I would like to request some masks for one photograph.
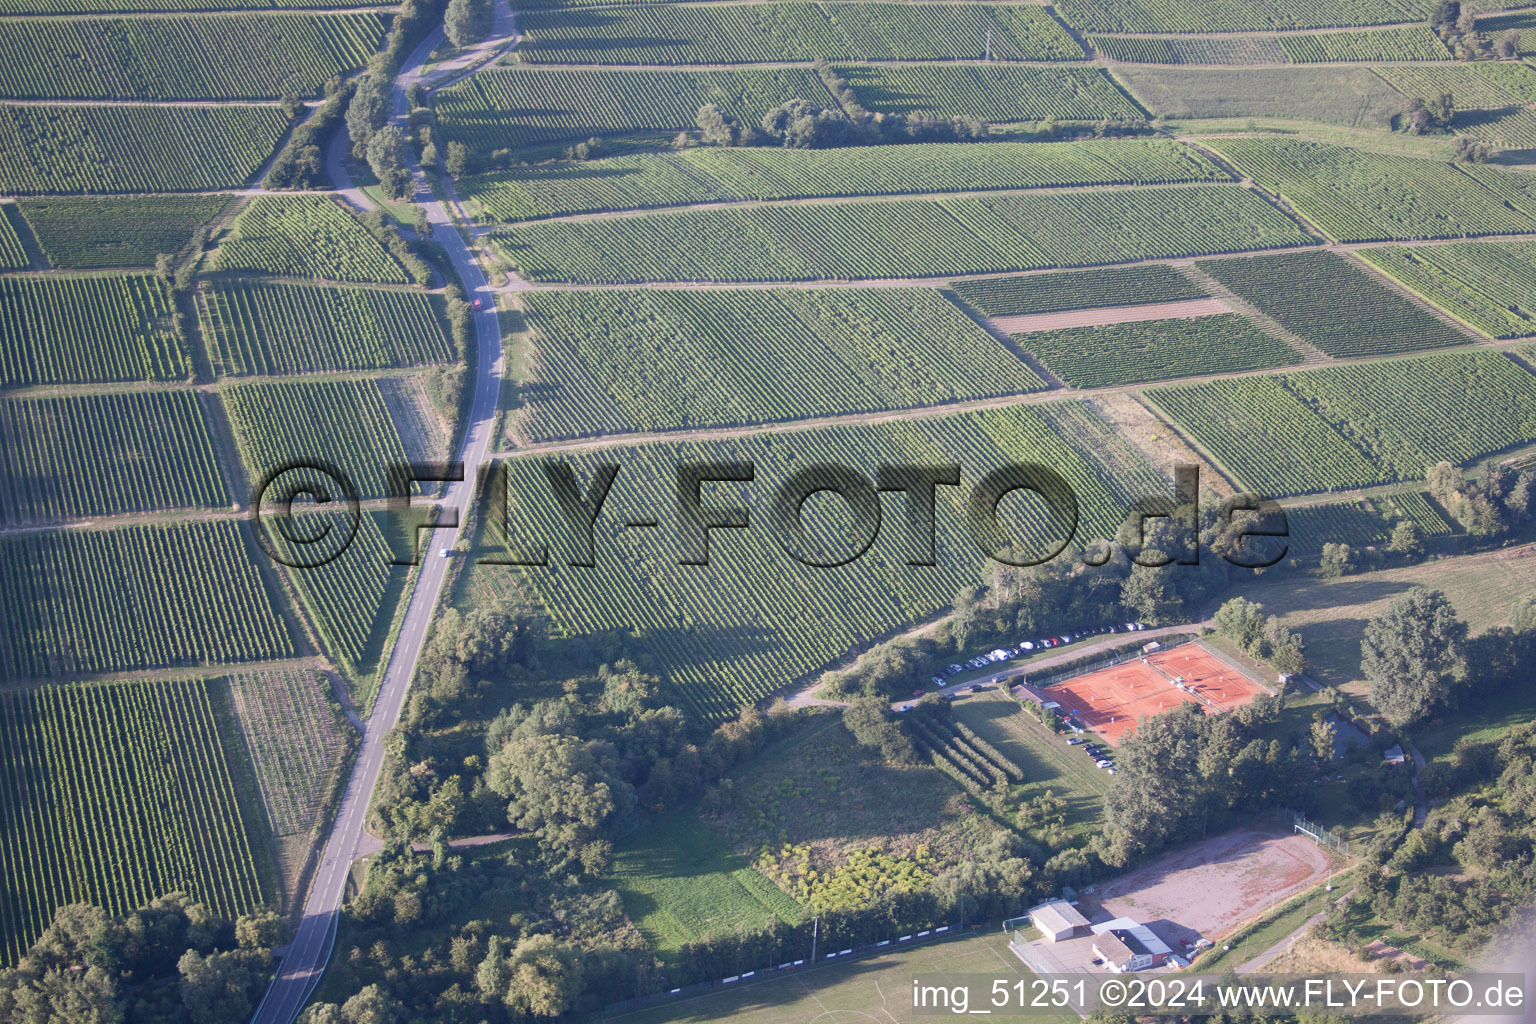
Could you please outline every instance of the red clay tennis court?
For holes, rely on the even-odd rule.
[[[1252,680],[1199,645],[1191,643],[1116,666],[1101,669],[1034,692],[1045,699],[1060,703],[1063,717],[1073,714],[1078,723],[1116,745],[1142,716],[1152,717],[1185,702],[1199,702],[1207,713],[1221,713],[1251,701],[1265,691]],[[1173,680],[1182,679],[1183,689]]]

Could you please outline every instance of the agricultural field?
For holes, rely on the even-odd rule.
[[[1489,176],[1492,186],[1479,187],[1479,182],[1450,164],[1298,140],[1263,138],[1225,138],[1208,140],[1210,146],[1224,154],[1262,186],[1282,196],[1337,241],[1405,240],[1536,231],[1536,217],[1511,207],[1503,194],[1495,193],[1503,179]]]
[[[406,284],[411,279],[383,245],[339,202],[327,196],[263,196],[258,196],[240,212],[213,257],[212,266],[219,271],[251,272],[345,282]]]
[[[0,538],[0,577],[10,618],[0,644],[0,679],[41,679],[185,665],[213,665],[292,657],[295,644],[265,585],[255,559],[255,547],[242,524],[230,519],[157,526],[137,526],[103,530],[70,530]]]
[[[714,6],[636,5],[578,12],[532,12],[518,22],[530,38],[518,50],[526,61],[553,64],[654,65],[763,63],[819,60],[935,60],[983,58],[986,33],[993,32],[993,59],[1081,60],[1084,53],[1049,15],[1035,5],[844,3],[771,2],[762,4]]]
[[[577,222],[531,223],[490,236],[496,251],[533,280],[553,282],[734,281],[939,276],[1118,262],[1301,245],[1311,241],[1294,222],[1244,188],[1211,186],[1011,195],[982,199],[876,201],[733,208]]]
[[[1036,143],[937,143],[819,150],[723,148],[703,147],[674,152],[632,154],[575,164],[540,165],[478,175],[460,182],[459,190],[497,220],[512,221],[604,210],[639,209],[708,202],[1015,189],[1076,185],[1145,184],[1231,180],[1227,174],[1194,148],[1166,140],[1137,139]]]
[[[1427,537],[1453,533],[1453,526],[1422,492],[1408,491],[1386,497],[1285,508],[1292,550],[1316,553],[1327,542],[1347,543],[1357,547],[1385,544],[1390,538],[1393,527],[1398,521],[1411,521],[1420,526]]]
[[[189,379],[192,371],[186,343],[175,324],[171,294],[163,282],[147,273],[115,276],[0,276],[0,387],[65,383]]]
[[[157,254],[177,254],[190,243],[196,231],[217,217],[230,201],[230,197],[217,194],[198,195],[123,197],[52,197],[20,200],[16,205],[52,268],[95,269],[154,266]]]
[[[1326,251],[1307,252],[1199,262],[1198,266],[1210,276],[1305,341],[1334,357],[1364,356],[1467,344],[1471,339],[1404,296],[1388,288],[1342,254]]]
[[[21,270],[29,268],[29,259],[7,207],[0,207],[0,270]]]
[[[740,123],[757,125],[769,109],[797,97],[831,105],[832,98],[819,78],[808,68],[722,70],[646,70],[516,67],[496,67],[439,92],[434,102],[443,139],[457,141],[481,151],[545,142],[642,131],[671,131],[694,127],[700,106],[713,103]]]
[[[0,867],[8,882],[0,891],[0,963],[13,963],[50,922],[57,906],[86,901],[118,915],[174,891],[185,891],[217,915],[231,918],[263,904],[265,895],[226,749],[219,735],[206,681],[191,680],[84,686],[58,686],[0,692],[0,746],[8,753],[0,768],[0,805],[7,827],[0,835]]]
[[[260,788],[271,834],[279,837],[303,834],[313,827],[347,742],[346,725],[339,710],[325,699],[326,680],[317,673],[306,669],[245,672],[228,677],[230,695]]]
[[[1048,369],[1067,384],[1076,387],[1102,387],[1208,374],[1235,372],[1291,365],[1301,361],[1301,355],[1283,341],[1267,333],[1239,314],[1228,314],[1182,319],[1153,320],[1013,335],[1015,342],[1041,359]]]
[[[1330,122],[1388,131],[1407,104],[1403,96],[1369,69],[1360,67],[1257,67],[1234,69],[1137,66],[1116,68],[1116,75],[1153,115],[1166,118],[1248,118],[1267,117]]]
[[[1434,32],[1422,25],[1413,27],[1364,32],[1342,33],[1322,33],[1307,35],[1286,34],[1279,37],[1280,45],[1292,62],[1299,63],[1413,61],[1449,61],[1452,55],[1446,46]]]
[[[217,463],[204,412],[194,391],[180,389],[5,399],[0,406],[0,524],[177,508],[228,506],[229,500]]]
[[[217,14],[162,18],[6,19],[0,22],[0,49],[8,58],[0,68],[0,94],[11,99],[122,99],[126,100],[277,99],[287,92],[306,97],[318,96],[327,79],[364,65],[383,38],[387,22],[377,13],[340,14]]]
[[[1480,241],[1421,247],[1379,247],[1359,250],[1360,256],[1433,304],[1476,329],[1496,338],[1524,337],[1536,333],[1536,243]]]
[[[221,0],[213,7],[208,0],[4,0],[0,13],[6,15],[60,14],[83,15],[106,13],[183,13],[216,10],[238,10],[305,9],[313,6],[313,0]],[[336,2],[328,1],[327,6],[337,8],[368,7],[376,6],[375,0],[343,0]]]
[[[199,292],[199,321],[216,371],[223,375],[278,374],[386,368],[452,362],[455,353],[438,297],[412,291],[319,286],[234,280],[205,281]]]
[[[1287,64],[1290,59],[1276,36],[1184,37],[1088,36],[1088,42],[1100,56],[1120,62],[1177,65],[1216,65],[1239,66]]]
[[[630,631],[653,664],[664,667],[672,701],[703,719],[716,720],[824,666],[870,638],[922,619],[950,603],[959,587],[976,583],[982,560],[959,526],[957,496],[941,487],[936,566],[909,567],[908,539],[889,523],[862,557],[836,569],[812,568],[790,558],[763,532],[713,536],[707,566],[678,566],[680,540],[671,521],[650,532],[624,528],[675,506],[675,468],[679,462],[753,461],[757,483],[716,491],[727,504],[733,495],[768,494],[792,466],[812,461],[842,462],[871,475],[881,462],[958,463],[967,469],[1028,461],[1051,466],[1072,485],[1081,507],[1078,540],[1113,536],[1129,504],[1144,495],[1167,492],[1167,484],[1090,409],[1073,401],[885,422],[753,435],[708,442],[642,444],[626,448],[624,484],[614,486],[597,529],[598,564],[630,566],[633,571],[566,572],[568,558],[538,457],[507,459],[513,534],[550,543],[555,572],[546,569],[512,570],[552,618],[553,636],[578,638],[620,627]],[[1037,551],[1060,543],[1060,525],[1046,509],[1025,502],[1012,534]],[[817,560],[847,555],[852,540],[830,538],[846,524],[806,508]],[[579,477],[585,479],[604,452],[572,451]]]
[[[522,385],[519,432],[532,440],[729,425],[914,407],[1043,389],[1045,382],[974,321],[932,289],[723,291],[528,292],[522,300],[536,375]],[[788,373],[796,386],[782,387]]]
[[[388,497],[388,473],[409,460],[375,379],[302,381],[274,380],[231,385],[221,392],[248,475],[253,481],[293,460],[317,459],[333,464],[347,475],[362,498]]]
[[[286,128],[286,120],[275,106],[0,105],[0,191],[11,194],[77,193],[190,192],[242,187],[255,174]]]
[[[1206,289],[1166,264],[1150,264],[1142,266],[1119,267],[1073,272],[955,281],[950,288],[960,298],[989,317],[1004,317],[1037,313],[1106,307],[1125,306],[1205,298]]]
[[[1423,20],[1426,13],[1410,0],[1268,0],[1237,6],[1214,0],[1065,0],[1057,6],[1067,23],[1085,31],[1147,33],[1200,33],[1374,25]]]
[[[1139,105],[1127,96],[1102,69],[1089,69],[975,64],[958,66],[930,65],[839,66],[838,73],[848,81],[861,103],[872,112],[945,118],[967,117],[990,123],[1040,120],[1046,118],[1093,120],[1141,116]]]
[[[1504,91],[1524,102],[1536,102],[1536,71],[1528,63],[1499,62],[1476,62],[1468,67],[1474,74],[1491,82]]]
[[[1447,91],[1453,94],[1458,113],[1471,109],[1487,109],[1505,107],[1514,102],[1515,96],[1498,84],[1497,76],[1486,73],[1483,68],[1502,66],[1480,62],[1471,64],[1439,64],[1431,66],[1385,66],[1373,68],[1373,72],[1402,93],[1405,98],[1430,98]]]

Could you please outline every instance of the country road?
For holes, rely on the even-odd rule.
[[[331,953],[350,868],[364,842],[366,812],[380,774],[386,736],[398,720],[432,616],[441,593],[449,560],[437,552],[452,547],[454,536],[447,530],[432,531],[421,543],[422,566],[365,731],[363,741],[309,892],[301,922],[275,977],[253,1017],[253,1024],[289,1024],[301,1011],[319,981]],[[432,237],[448,254],[470,299],[480,299],[483,308],[473,314],[477,351],[471,408],[459,453],[464,469],[464,479],[449,486],[443,501],[444,508],[467,512],[475,480],[489,444],[502,375],[502,345],[494,294],[442,202],[431,200],[419,168],[414,168],[419,199],[432,226]],[[500,3],[491,37],[423,77],[421,65],[444,38],[440,28],[423,40],[407,58],[394,86],[394,121],[403,122],[407,107],[404,90],[416,80],[429,87],[461,77],[465,67],[476,59],[516,42],[512,12]]]

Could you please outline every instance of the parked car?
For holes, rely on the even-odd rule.
[[[1113,761],[1106,759],[1101,759],[1096,762],[1096,766],[1100,768],[1106,769],[1113,766]]]
[[[1112,775],[1116,774],[1116,770],[1114,767],[1106,768],[1107,774]]]
[[[948,674],[955,674],[963,671],[963,667],[959,664],[950,664],[947,670]]]
[[[1068,745],[1078,745],[1086,742],[1085,739],[1079,736],[1068,737],[1067,742]]]
[[[939,676],[932,676],[930,682],[936,687],[942,687],[944,684],[944,679]]]
[[[1030,641],[1025,641],[1019,645],[1021,651],[1033,651],[1035,648],[1035,644]]]
[[[912,691],[911,696],[915,697],[919,697],[923,695],[924,691],[920,689],[916,689]]]

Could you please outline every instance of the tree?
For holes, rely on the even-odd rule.
[[[1436,7],[1429,20],[1429,27],[1437,32],[1446,28],[1454,26],[1460,15],[1462,5],[1456,0],[1439,0]]]
[[[578,856],[584,846],[599,837],[612,818],[627,811],[634,803],[631,787],[616,775],[616,754],[608,743],[588,742],[564,733],[543,733],[526,728],[489,757],[485,777],[487,788],[508,800],[507,819],[520,828],[531,831],[543,829],[542,839],[547,848],[570,859]]]
[[[463,143],[455,140],[448,143],[445,164],[445,169],[450,176],[456,179],[465,173],[469,160],[469,148]]]
[[[509,959],[510,981],[503,995],[504,1004],[514,1013],[539,1018],[557,1018],[572,1008],[581,990],[583,970],[583,960],[581,951],[549,935],[534,935],[520,940]]]
[[[199,1024],[234,1024],[248,1020],[253,1009],[248,993],[254,980],[250,965],[236,952],[217,953],[204,956],[189,948],[178,961],[181,1000],[188,1019]]]
[[[341,1011],[342,1018],[349,1024],[394,1024],[403,1016],[403,1007],[378,984],[370,984],[356,993],[343,1004]]]
[[[376,130],[370,137],[367,147],[366,155],[368,163],[375,176],[382,182],[403,164],[405,155],[403,133],[398,127],[391,125]]]
[[[279,104],[279,108],[284,117],[290,120],[294,119],[304,108],[303,104],[295,92],[289,90],[284,93]]]
[[[456,47],[463,48],[487,35],[493,26],[493,13],[490,0],[449,0],[444,16],[444,30],[450,42]]]
[[[1392,552],[1416,559],[1424,555],[1424,546],[1423,531],[1419,524],[1411,520],[1402,520],[1395,525],[1387,548]]]
[[[155,263],[155,274],[168,284],[173,281],[175,273],[175,260],[173,254],[161,253],[156,256]]]
[[[1232,640],[1249,653],[1257,654],[1263,642],[1265,622],[1262,606],[1243,597],[1234,597],[1223,604],[1213,617],[1212,622],[1216,631]]]
[[[1265,644],[1268,649],[1268,661],[1282,674],[1296,674],[1305,670],[1306,664],[1304,643],[1301,637],[1289,628],[1282,625],[1277,617],[1271,616],[1266,623],[1265,632]]]
[[[1320,560],[1320,571],[1326,578],[1338,578],[1358,568],[1358,557],[1350,544],[1329,542],[1324,544]]]
[[[727,117],[724,111],[715,104],[707,104],[699,109],[696,120],[697,127],[701,130],[701,140],[705,145],[730,146],[737,144],[739,137],[739,127],[735,121]]]
[[[195,282],[196,277],[198,257],[194,255],[185,260],[177,267],[173,281],[173,288],[179,292],[185,292],[190,290]]]
[[[1521,33],[1514,29],[1507,29],[1499,38],[1496,44],[1496,52],[1501,59],[1513,59],[1519,55],[1521,38]]]
[[[1312,750],[1315,757],[1325,762],[1333,759],[1335,752],[1336,736],[1337,732],[1335,724],[1331,719],[1320,719],[1313,722],[1310,732]]]
[[[1526,596],[1517,602],[1512,612],[1512,622],[1515,632],[1522,634],[1536,634],[1536,597]]]
[[[1362,667],[1370,683],[1373,703],[1396,725],[1413,724],[1450,699],[1453,684],[1464,671],[1468,629],[1442,592],[1415,587],[1367,624],[1362,645]]]
[[[384,125],[388,117],[390,88],[388,80],[371,74],[362,79],[357,86],[345,114],[345,121],[353,146],[353,156],[361,160],[366,156],[368,143],[373,133]]]
[[[861,697],[843,710],[843,724],[861,745],[879,749],[886,760],[904,763],[916,763],[917,757],[911,742],[893,719],[889,706],[881,696]]]

